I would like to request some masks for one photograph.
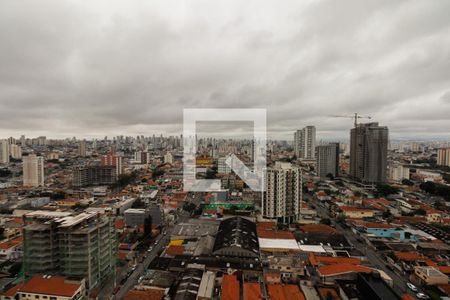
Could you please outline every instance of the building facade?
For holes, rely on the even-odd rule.
[[[324,178],[330,175],[333,177],[339,176],[339,143],[331,143],[327,145],[321,145],[317,146],[316,150],[317,164],[317,175],[322,178]]]
[[[9,144],[7,140],[0,140],[0,164],[8,164],[9,162]]]
[[[23,186],[35,187],[44,186],[44,158],[40,156],[36,156],[35,154],[31,154],[23,157]]]
[[[350,175],[355,179],[365,183],[381,183],[386,181],[387,169],[387,154],[389,138],[388,137],[388,128],[384,126],[379,126],[378,123],[368,123],[364,124],[358,124],[356,128],[351,129],[350,140],[351,144],[350,149]]]
[[[450,148],[442,148],[437,150],[437,165],[450,167]]]
[[[294,167],[289,163],[276,162],[275,166],[266,170],[264,179],[265,191],[263,194],[262,207],[263,216],[267,218],[276,219],[286,223],[295,221],[299,219],[300,214],[302,191],[301,173],[300,169]]]
[[[66,212],[36,211],[23,216],[26,225],[23,230],[24,246],[24,272],[28,275],[40,274],[55,275],[60,275],[73,278],[85,279],[87,286],[91,289],[97,286],[109,277],[115,269],[116,237],[114,224],[111,218],[97,213],[83,213],[74,216]]]
[[[294,152],[298,159],[305,159],[310,160],[315,159],[316,137],[316,130],[315,126],[307,126],[301,130],[297,130],[294,134]]]

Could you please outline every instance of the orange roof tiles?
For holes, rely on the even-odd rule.
[[[221,300],[232,300],[239,299],[240,297],[240,288],[239,283],[236,277],[236,275],[227,275],[227,274],[223,276],[223,278],[221,292]]]
[[[172,256],[181,255],[183,255],[184,251],[184,247],[181,245],[170,245],[166,250],[165,254]]]
[[[414,297],[409,294],[403,294],[401,298],[403,300],[415,300],[415,297]]]
[[[261,288],[259,283],[244,283],[243,288],[243,299],[246,300],[258,300],[262,299]]]
[[[2,250],[6,250],[19,245],[22,244],[23,240],[23,238],[22,237],[18,237],[12,240],[0,243],[0,249]]]
[[[267,290],[269,297],[269,299],[284,300],[305,300],[303,293],[302,293],[297,285],[289,284],[285,285],[279,284],[268,284],[267,286]]]
[[[423,258],[423,256],[415,252],[405,252],[395,251],[394,254],[397,259],[404,261],[411,261],[422,260]]]
[[[317,256],[313,253],[310,253],[309,258],[311,265],[316,266],[320,265],[339,264],[346,264],[359,265],[361,262],[361,260],[357,258],[343,257],[339,257],[321,256]]]
[[[23,283],[20,283],[16,285],[5,292],[4,291],[3,296],[9,297],[13,297],[15,296],[17,291],[23,286]]]
[[[66,282],[65,278],[60,276],[53,276],[49,278],[45,278],[39,275],[35,275],[18,290],[19,292],[28,293],[48,295],[52,295],[68,297],[72,297],[81,286],[79,283],[70,283]]]
[[[372,210],[360,208],[349,206],[342,206],[339,208],[343,211],[352,212],[371,212]]]
[[[450,275],[450,266],[438,266],[439,271],[443,273],[448,275],[449,273]]]
[[[116,219],[115,222],[115,228],[118,229],[124,229],[125,227],[125,221],[122,219]]]
[[[373,272],[371,268],[359,265],[355,265],[346,263],[342,263],[338,264],[334,264],[323,266],[318,269],[319,273],[323,276],[328,276],[340,274],[356,272],[359,273],[368,273]]]
[[[312,233],[317,232],[329,233],[333,233],[337,232],[336,229],[330,226],[323,224],[305,224],[307,225],[302,225],[300,228],[300,230],[307,233],[312,232]]]
[[[124,300],[160,300],[164,298],[165,292],[163,289],[159,289],[151,288],[152,289],[140,290],[131,290],[125,295]]]

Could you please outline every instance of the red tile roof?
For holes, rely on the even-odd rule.
[[[267,290],[269,297],[269,299],[284,300],[305,300],[303,293],[302,293],[297,285],[289,284],[285,285],[281,284],[268,284],[267,286]]]
[[[221,300],[232,300],[239,299],[240,297],[240,290],[239,283],[236,277],[236,275],[229,275],[225,274],[223,278],[221,292]]]
[[[23,242],[23,238],[22,237],[18,237],[12,240],[0,243],[0,249],[2,250],[6,250],[19,245]]]
[[[307,233],[312,232],[310,233],[318,232],[329,233],[333,233],[337,232],[336,229],[330,226],[323,224],[305,224],[307,225],[302,225],[300,228],[300,230]]]
[[[313,253],[309,253],[309,260],[311,264],[311,265],[316,266],[322,265],[337,264],[346,264],[359,265],[361,262],[361,260],[357,258],[343,257],[339,257],[321,256],[317,256]]]
[[[409,294],[403,294],[401,298],[403,300],[415,300],[417,299]]]
[[[184,247],[181,245],[170,245],[166,250],[165,254],[172,256],[183,255],[184,251]]]
[[[77,283],[71,283],[67,282],[65,278],[60,276],[52,276],[49,278],[45,278],[39,275],[33,277],[20,288],[19,288],[18,292],[38,294],[47,295],[51,295],[68,297],[72,297],[77,291],[80,288],[81,284]]]
[[[397,259],[403,261],[413,261],[420,260],[424,259],[423,256],[415,252],[405,252],[395,251],[394,254]]]
[[[131,290],[125,295],[124,300],[160,300],[164,298],[165,292],[163,289],[159,289],[151,288],[152,289],[140,290]]]
[[[244,292],[243,293],[243,299],[246,300],[258,300],[262,299],[262,297],[260,285],[259,283],[244,283],[243,288]]]
[[[340,264],[334,264],[323,266],[318,269],[319,273],[324,276],[329,276],[347,273],[354,273],[352,272],[361,273],[368,273],[373,272],[371,268],[359,265],[355,265],[346,263],[342,263]]]

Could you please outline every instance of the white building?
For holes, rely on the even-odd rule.
[[[450,148],[442,148],[437,150],[437,164],[443,166],[449,166],[450,168]]]
[[[402,165],[391,165],[389,171],[389,176],[390,180],[400,182],[404,179],[410,179],[410,170],[409,168]]]
[[[173,155],[169,152],[167,152],[164,156],[164,163],[172,164],[173,162]]]
[[[313,126],[307,126],[301,130],[297,130],[294,134],[294,152],[298,159],[315,159],[316,143],[316,128]]]
[[[279,219],[284,222],[292,222],[299,219],[300,213],[302,192],[301,185],[301,169],[295,168],[289,163],[276,162],[275,167],[266,169],[264,181],[266,192],[263,194],[262,207],[263,216],[271,219]]]
[[[7,140],[0,140],[0,164],[8,164],[9,162],[9,144]]]
[[[36,156],[35,154],[31,154],[23,157],[23,185],[33,187],[44,186],[44,158],[40,156]]]
[[[21,146],[20,146],[16,144],[11,144],[10,147],[10,154],[12,158],[17,159],[21,159],[22,157],[22,150]]]
[[[231,173],[231,167],[226,164],[225,162],[227,158],[228,157],[220,157],[218,160],[218,171],[216,171],[220,174],[227,174]]]

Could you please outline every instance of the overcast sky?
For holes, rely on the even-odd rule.
[[[80,136],[85,137],[126,134],[179,134],[181,130],[183,108],[267,108],[269,137],[290,138],[295,130],[307,125],[316,125],[319,138],[347,137],[353,120],[329,117],[336,114],[346,115],[358,112],[388,126],[393,137],[450,137],[450,0],[362,1],[282,1],[142,0],[124,1],[4,0],[0,10],[0,136],[45,135],[52,137]]]

